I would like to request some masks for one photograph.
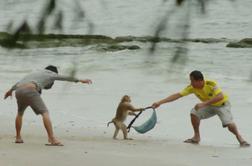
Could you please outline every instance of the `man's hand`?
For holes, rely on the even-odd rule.
[[[79,80],[81,83],[92,84],[92,81],[90,79],[87,79],[83,80]]]
[[[194,108],[196,109],[194,110],[198,110],[207,106],[208,105],[204,102],[202,103],[200,103],[196,104]]]
[[[9,97],[10,95],[12,98],[12,90],[10,90],[6,92],[4,98],[5,99]]]
[[[153,109],[154,108],[157,108],[161,105],[157,102],[156,102],[152,104]]]

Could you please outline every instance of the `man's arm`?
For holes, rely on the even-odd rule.
[[[4,98],[5,99],[9,97],[10,95],[12,98],[12,93],[15,89],[16,91],[17,85],[19,83],[17,83],[10,88],[12,89],[10,89],[5,93]]]
[[[8,98],[9,96],[13,96],[12,95],[13,90],[11,89],[7,91],[4,96],[4,99]]]
[[[175,93],[175,94],[169,96],[159,101],[152,104],[152,107],[155,108],[156,108],[165,103],[171,102],[178,99],[182,97],[183,96],[179,93]]]
[[[211,99],[203,102],[201,103],[196,104],[194,108],[197,110],[199,109],[210,105],[216,103],[220,101],[224,98],[224,96],[222,92],[220,92],[220,93]]]
[[[89,79],[79,79],[69,76],[57,75],[53,78],[56,80],[66,81],[73,82],[79,82],[89,84],[90,84],[93,82]]]
[[[79,82],[88,84],[92,84],[92,80],[88,79],[83,79],[85,80],[79,80]]]

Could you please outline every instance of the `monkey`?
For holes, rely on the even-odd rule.
[[[136,116],[135,112],[142,111],[145,109],[143,108],[137,108],[139,109],[134,108],[131,104],[131,100],[130,96],[126,95],[124,95],[121,99],[121,100],[117,108],[116,114],[114,118],[109,122],[107,124],[108,127],[110,123],[113,123],[115,127],[115,131],[113,137],[113,139],[118,139],[116,138],[120,129],[121,131],[122,129],[123,135],[124,140],[133,140],[130,138],[128,138],[127,134],[128,134],[127,130],[127,126],[124,123],[128,115],[134,115]]]

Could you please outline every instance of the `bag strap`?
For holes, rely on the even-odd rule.
[[[140,111],[132,120],[127,127],[128,132],[130,132],[130,129],[137,118],[141,115],[143,111]],[[151,106],[144,108],[144,110],[149,109],[153,108],[152,109],[154,110],[155,109]]]

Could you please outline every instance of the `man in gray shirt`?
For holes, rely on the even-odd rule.
[[[64,146],[61,142],[54,137],[53,131],[52,124],[50,119],[48,110],[42,99],[40,95],[43,89],[50,89],[53,85],[55,80],[67,81],[72,82],[79,82],[89,84],[93,82],[88,79],[81,80],[71,77],[58,75],[57,67],[49,65],[44,70],[32,73],[26,76],[14,85],[13,85],[11,89],[6,92],[4,99],[9,98],[7,97],[12,96],[12,92],[15,91],[15,95],[17,100],[18,111],[15,122],[16,126],[16,138],[15,143],[23,143],[23,140],[21,136],[22,120],[23,114],[26,108],[30,106],[37,115],[41,115],[43,120],[44,125],[48,135],[49,144],[45,145],[60,146]]]

